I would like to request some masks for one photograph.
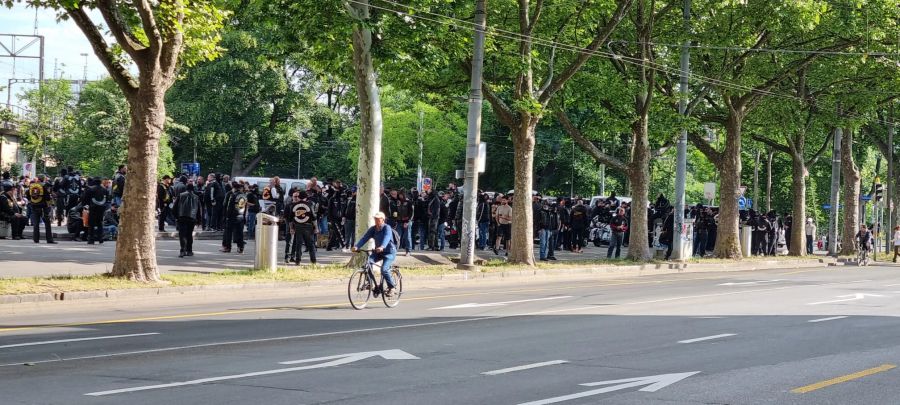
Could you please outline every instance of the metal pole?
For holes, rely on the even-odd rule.
[[[753,208],[758,212],[761,211],[759,206],[757,205],[759,200],[759,174],[760,158],[761,152],[757,149],[756,153],[755,162],[754,173],[753,198],[751,206]]]
[[[674,229],[678,234],[673,237],[673,245],[674,260],[684,260],[688,258],[683,256],[685,236],[681,234],[684,227],[685,195],[686,172],[687,128],[683,128],[677,143],[677,155],[675,189]],[[684,41],[681,52],[680,61],[680,89],[679,114],[687,116],[687,100],[689,93],[688,83],[689,69],[689,54],[690,38],[686,37]],[[684,30],[686,35],[690,36],[690,10],[691,4],[690,0],[684,0],[683,10]]]
[[[886,184],[886,201],[888,225],[885,230],[885,238],[887,247],[886,252],[890,251],[892,243],[892,235],[894,227],[894,173],[893,140],[895,128],[893,123],[894,115],[894,106],[892,101],[889,107],[888,143],[887,170],[888,172]]]
[[[838,196],[839,198],[841,159],[841,151],[840,147],[842,135],[842,128],[836,127],[834,135],[834,141],[832,160],[832,168],[831,189],[830,202],[831,208],[829,213],[828,236],[828,253],[831,255],[838,255],[837,242],[837,232],[839,204]]]
[[[600,196],[604,196],[606,195],[605,191],[606,183],[606,167],[603,163],[600,166],[600,189],[599,194]]]
[[[461,256],[457,268],[464,270],[470,270],[474,268],[474,252],[476,236],[475,232],[477,228],[476,219],[478,180],[478,158],[479,152],[482,108],[482,73],[484,58],[484,43],[486,24],[485,0],[476,0],[474,44],[474,52],[471,70],[471,84],[469,101],[467,141],[464,187],[464,202],[462,226],[462,235]]]
[[[418,135],[419,157],[417,172],[417,188],[420,192],[422,190],[423,176],[423,155],[424,145],[423,141],[424,135],[424,111],[419,111],[419,122]]]
[[[297,172],[296,179],[300,179],[301,154],[302,146],[303,131],[301,130],[298,135],[298,157]]]

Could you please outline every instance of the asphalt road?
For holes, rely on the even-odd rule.
[[[57,244],[35,243],[29,240],[0,240],[0,277],[28,277],[58,275],[87,275],[110,272],[115,252],[115,241],[102,244],[88,245],[83,242],[61,241]],[[178,240],[158,239],[156,247],[157,259],[161,272],[202,273],[217,272],[228,269],[248,269],[253,267],[256,248],[255,241],[248,242],[244,254],[238,254],[235,246],[232,253],[220,253],[221,240],[194,240],[194,257],[178,258],[180,247]],[[460,254],[458,250],[447,249],[440,252],[414,250],[410,256],[399,255],[396,263],[401,266],[412,266],[451,263],[447,256]],[[598,260],[606,257],[607,247],[597,247],[589,246],[582,255],[563,251],[556,253],[560,261],[577,260]],[[350,253],[317,249],[319,264],[345,263],[349,261]],[[481,259],[502,259],[489,250],[476,252]],[[285,242],[279,241],[277,247],[279,261],[283,258]],[[304,252],[301,264],[309,264],[308,254]],[[627,254],[627,247],[622,252],[622,258]]]
[[[603,280],[588,277],[408,284],[401,305],[391,310],[374,301],[366,311],[350,310],[344,289],[329,288],[300,291],[275,291],[265,298],[237,292],[233,295],[93,302],[60,302],[0,307],[0,392],[2,404],[525,404],[897,404],[900,400],[900,345],[900,268],[870,266],[668,275]]]

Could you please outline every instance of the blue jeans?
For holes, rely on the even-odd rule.
[[[400,247],[404,249],[408,252],[413,249],[412,243],[411,232],[414,225],[411,223],[407,223],[407,225],[404,229],[402,224],[398,224],[398,232],[400,235]]]
[[[345,247],[349,247],[353,245],[356,241],[355,236],[355,220],[346,219],[344,225]]]
[[[248,239],[255,239],[255,228],[257,220],[257,213],[250,212],[247,217],[247,229]]]
[[[117,237],[118,232],[117,231],[117,226],[113,225],[108,225],[110,226],[103,226],[103,231],[106,238],[113,238]]]
[[[440,223],[438,226],[439,231],[438,234],[438,241],[439,247],[438,245],[439,250],[444,250],[445,246],[446,236],[446,227],[442,224],[444,223]]]
[[[418,234],[419,240],[419,249],[424,251],[427,240],[428,225],[427,222],[416,222],[415,225]]]
[[[547,259],[548,255],[549,246],[552,241],[552,231],[547,229],[540,229],[539,232],[540,247],[539,252],[539,259],[543,260]]]
[[[368,263],[374,265],[377,261],[383,260],[382,264],[381,273],[383,278],[387,283],[389,288],[394,288],[395,284],[392,276],[390,272],[391,266],[396,258],[396,252],[386,253],[382,253],[372,252],[368,259]]]
[[[615,258],[619,258],[621,251],[621,247],[623,243],[624,236],[624,232],[615,232],[615,231],[611,233],[609,246],[607,254],[607,258],[611,258],[613,255],[614,250],[615,252]]]
[[[478,245],[480,249],[484,250],[488,243],[488,229],[491,222],[478,222],[478,235],[479,241]]]
[[[328,222],[327,217],[322,217],[318,219],[319,234],[324,235],[328,235]]]

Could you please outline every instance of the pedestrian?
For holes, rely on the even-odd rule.
[[[112,192],[113,198],[113,202],[117,204],[117,206],[122,207],[123,196],[125,188],[125,184],[127,171],[127,166],[123,164],[124,165],[119,165],[117,171],[113,177]]]
[[[624,208],[618,208],[616,211],[616,215],[611,218],[609,224],[611,232],[609,245],[607,253],[607,258],[612,258],[614,253],[616,259],[620,258],[621,249],[624,239],[624,234],[628,227]]]
[[[345,205],[343,214],[344,238],[344,250],[347,251],[351,248],[355,239],[356,232],[355,228],[356,220],[356,207],[357,199],[356,201],[357,186],[351,186],[347,192],[347,201]]]
[[[243,235],[247,209],[247,198],[240,183],[235,181],[231,185],[231,189],[228,193],[224,204],[226,221],[225,230],[223,237],[223,247],[220,251],[224,253],[230,253],[232,249],[232,242],[237,245],[239,254],[243,254],[245,245]]]
[[[39,243],[40,239],[40,225],[43,220],[45,227],[47,244],[56,244],[52,231],[51,210],[50,203],[51,199],[50,188],[46,175],[40,174],[33,182],[29,184],[26,194],[31,210],[31,220],[33,228],[33,243]]]
[[[260,203],[260,198],[258,186],[256,183],[249,186],[249,190],[247,194],[247,204],[248,208],[247,221],[247,228],[248,240],[255,240],[255,229],[257,221],[257,217],[261,210]]]
[[[900,225],[895,226],[893,234],[893,243],[894,253],[893,262],[897,263],[897,258],[900,253]]]
[[[816,224],[812,220],[812,218],[806,218],[806,254],[810,255],[813,254],[813,242],[816,238]],[[894,259],[896,262],[896,257]]]
[[[574,207],[572,208],[570,221],[571,223],[573,240],[572,247],[573,252],[578,253],[583,253],[583,247],[587,245],[585,240],[587,228],[589,224],[589,220],[587,208],[582,199],[577,199]]]
[[[171,205],[173,202],[173,194],[171,185],[172,181],[171,176],[167,175],[164,175],[161,182],[157,185],[157,202],[158,224],[158,228],[159,232],[165,232],[166,221],[170,213]]]
[[[298,266],[302,259],[302,246],[305,246],[310,258],[311,264],[316,264],[317,260],[316,256],[315,235],[317,232],[317,224],[316,211],[314,205],[310,203],[310,197],[316,194],[315,189],[307,189],[306,194],[299,191],[292,192],[292,202],[285,211],[289,237],[287,244],[290,248],[290,252],[285,258],[286,263],[293,263]]]
[[[501,243],[508,256],[509,245],[511,237],[511,226],[513,215],[513,210],[506,198],[501,198],[499,206],[496,211],[496,217],[498,225],[497,237],[494,248],[494,253],[499,254],[498,250],[501,246]]]
[[[87,230],[88,244],[92,245],[96,242],[103,243],[103,217],[105,213],[107,204],[110,198],[107,192],[102,186],[100,178],[94,178],[89,180],[90,187],[84,193],[82,200],[82,205],[88,208],[88,225]]]
[[[414,203],[408,199],[404,191],[400,190],[398,194],[398,221],[399,225],[396,229],[399,233],[401,237],[400,242],[400,248],[405,249],[405,255],[408,257],[413,246],[412,235],[412,230],[414,221],[415,209]]]
[[[104,214],[103,225],[104,239],[109,238],[109,240],[113,240],[117,239],[119,222],[118,206],[114,201]]]
[[[3,228],[8,227],[9,231],[8,234],[0,234],[5,239],[7,235],[13,240],[18,240],[22,239],[24,229],[27,224],[27,219],[24,214],[22,208],[15,199],[15,187],[11,182],[2,184],[2,194],[0,194],[0,222],[4,223]]]
[[[193,256],[193,230],[196,223],[200,208],[200,202],[198,197],[195,192],[193,183],[187,183],[184,188],[183,192],[177,196],[173,211],[177,219],[177,227],[179,236],[180,250],[179,259],[188,256]]]

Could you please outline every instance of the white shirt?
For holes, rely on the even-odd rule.
[[[900,231],[894,231],[893,237],[894,245],[896,246],[900,246]]]

